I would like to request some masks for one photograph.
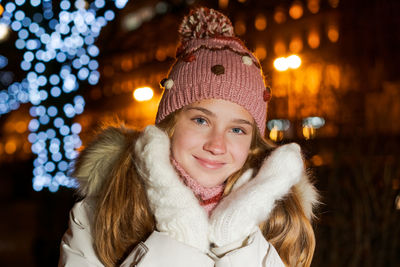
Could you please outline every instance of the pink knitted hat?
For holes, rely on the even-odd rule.
[[[245,108],[253,117],[261,134],[264,135],[266,120],[266,103],[271,97],[270,88],[265,86],[262,71],[258,60],[244,45],[241,40],[234,36],[234,32],[231,22],[225,15],[212,9],[202,7],[193,10],[184,18],[179,30],[181,37],[181,44],[178,48],[175,64],[171,68],[167,78],[160,83],[165,89],[159,105],[156,121],[158,123],[171,113],[187,105],[201,100],[210,98],[227,100],[238,104]]]

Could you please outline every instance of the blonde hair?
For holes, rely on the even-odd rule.
[[[137,173],[133,163],[135,159],[133,148],[137,134],[128,136],[128,143],[120,159],[114,167],[106,184],[103,185],[95,213],[93,232],[94,240],[94,246],[99,258],[105,266],[118,266],[132,249],[140,242],[146,239],[155,228],[155,221],[148,204],[144,185]],[[306,217],[296,187],[293,187],[291,193],[277,204],[267,221],[261,224],[260,227],[266,239],[275,247],[286,266],[310,266],[315,246],[315,239],[310,220]],[[254,124],[252,143],[248,158],[242,169],[232,175],[227,180],[224,195],[228,195],[233,186],[242,173],[249,168],[258,169],[264,159],[270,152],[274,146],[262,138],[256,126]],[[170,115],[156,126],[162,129],[172,138],[177,117],[180,111],[178,110]]]
[[[133,134],[126,131],[126,144],[120,158],[114,166],[109,175],[99,194],[97,204],[94,215],[93,229],[94,247],[101,262],[108,267],[115,266],[119,266],[130,251],[140,242],[146,239],[155,228],[155,221],[148,204],[147,198],[143,182],[136,172],[134,164],[135,156],[133,152],[138,133]],[[122,132],[125,129],[121,128]]]

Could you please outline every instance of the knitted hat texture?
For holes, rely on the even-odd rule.
[[[168,78],[163,80],[161,84],[165,89],[159,105],[156,121],[158,123],[171,113],[187,105],[206,99],[214,98],[233,102],[242,106],[252,115],[261,134],[264,135],[266,120],[266,103],[271,97],[270,89],[265,87],[264,79],[259,61],[245,46],[240,39],[234,36],[232,24],[226,16],[212,9],[202,7],[191,11],[189,15],[184,18],[180,27],[181,43],[177,51],[176,61],[169,71]]]

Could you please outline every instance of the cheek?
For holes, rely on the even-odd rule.
[[[178,128],[174,133],[171,140],[171,149],[174,157],[190,149],[194,148],[199,145],[198,144],[199,138],[196,137],[195,134],[188,130],[183,128]]]
[[[233,155],[238,166],[243,166],[248,156],[250,148],[250,142],[246,142],[248,141],[241,143],[239,142],[235,144],[232,150],[232,155]]]

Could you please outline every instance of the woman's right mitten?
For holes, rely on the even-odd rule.
[[[147,126],[143,133],[138,139],[135,145],[135,166],[145,182],[147,195],[151,209],[154,214],[156,221],[156,227],[160,232],[164,232],[175,239],[193,247],[197,248],[204,252],[208,252],[209,244],[207,236],[208,230],[208,215],[200,205],[197,199],[189,188],[183,184],[170,161],[170,144],[169,137],[161,130],[154,126]]]

